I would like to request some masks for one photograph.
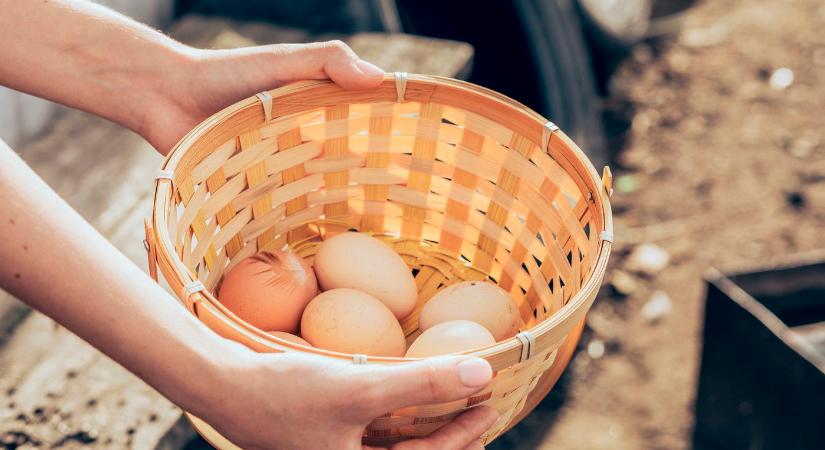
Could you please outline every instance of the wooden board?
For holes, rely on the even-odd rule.
[[[44,446],[107,448],[155,449],[177,424],[180,414],[179,409],[120,366],[74,335],[40,313],[32,313],[17,327],[0,348],[0,398],[0,443],[39,443]],[[46,181],[122,251],[142,267],[146,266],[142,240],[142,219],[148,214],[152,177],[162,159],[142,139],[130,132],[103,120],[75,111],[66,111],[59,116],[47,133],[16,150]],[[192,434],[179,437],[178,447]]]
[[[172,36],[199,47],[218,48],[235,48],[249,45],[290,42],[305,42],[338,39],[345,41],[361,58],[373,62],[388,72],[401,71],[466,79],[470,74],[474,53],[473,47],[468,43],[403,34],[359,33],[349,36],[331,34],[314,36],[302,30],[259,23],[243,23],[221,18],[194,16],[187,16],[171,26],[169,32]]]

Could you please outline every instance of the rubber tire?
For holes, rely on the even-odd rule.
[[[601,100],[596,91],[595,78],[577,10],[571,0],[517,0],[479,3],[475,0],[397,0],[404,32],[467,42],[475,47],[475,56],[470,81],[505,94],[532,108],[554,122],[588,154],[598,169],[607,160],[601,116]]]
[[[601,115],[601,99],[597,92],[595,76],[576,7],[570,0],[514,0],[519,11],[529,40],[540,77],[544,80],[542,92],[547,117],[554,121],[584,150],[598,170],[609,161]]]

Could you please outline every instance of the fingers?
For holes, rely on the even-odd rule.
[[[494,424],[500,415],[494,409],[482,406],[472,409],[459,416],[452,422],[444,426],[426,438],[404,442],[394,446],[392,450],[415,450],[436,449],[443,450],[484,449],[478,438]]]
[[[429,359],[402,365],[376,367],[360,378],[363,387],[361,399],[364,403],[366,414],[371,415],[370,419],[389,411],[409,406],[447,402],[464,398],[476,393],[488,384],[492,377],[492,370],[488,362],[480,358],[466,357],[443,357]]]
[[[340,41],[331,41],[307,44],[288,44],[268,46],[279,57],[277,67],[272,69],[277,71],[277,77],[284,82],[305,79],[330,79],[345,89],[362,89],[374,87],[382,82],[384,75],[384,71],[374,65],[359,58],[347,45]]]

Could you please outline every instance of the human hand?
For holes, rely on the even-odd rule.
[[[373,419],[390,411],[409,406],[453,401],[472,395],[488,384],[493,374],[489,364],[480,359],[468,357],[443,357],[395,366],[358,365],[300,353],[259,354],[243,349],[242,363],[224,366],[224,376],[210,398],[205,400],[202,411],[193,411],[211,424],[226,437],[244,449],[373,449],[360,444],[364,429]],[[495,423],[499,414],[492,408],[481,406],[470,410],[427,437],[394,444],[393,450],[443,450],[482,449],[479,436]]]
[[[161,87],[162,93],[145,108],[146,115],[139,133],[163,154],[168,153],[181,137],[210,115],[237,101],[262,91],[278,87],[292,81],[307,79],[330,79],[345,89],[363,89],[377,86],[383,79],[384,72],[372,64],[362,60],[341,40],[308,44],[281,44],[226,50],[204,50],[192,49],[184,50],[178,62],[170,72],[165,85]]]

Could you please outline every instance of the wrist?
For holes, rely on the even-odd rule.
[[[205,420],[217,419],[220,414],[221,405],[225,405],[234,395],[230,391],[246,368],[250,367],[256,353],[239,343],[221,337],[201,323],[195,323],[200,330],[189,349],[189,358],[180,358],[190,360],[187,368],[176,372],[179,376],[167,388],[166,396],[183,409]]]
[[[200,417],[206,419],[213,419],[217,423],[226,420],[224,416],[231,408],[233,401],[244,395],[240,390],[244,385],[240,380],[249,380],[250,375],[253,371],[257,354],[247,347],[234,341],[218,337],[222,342],[215,350],[209,369],[210,373],[208,380],[204,385],[206,391],[201,398],[203,410]]]
[[[134,131],[148,141],[163,155],[170,150],[177,140],[198,123],[195,119],[198,115],[193,103],[197,87],[193,86],[193,81],[197,76],[199,61],[196,49],[177,44],[165,50],[161,63],[163,68],[159,75],[146,82],[148,86],[143,95],[136,99],[130,117],[131,122],[122,124]],[[175,135],[170,139],[170,134]]]

